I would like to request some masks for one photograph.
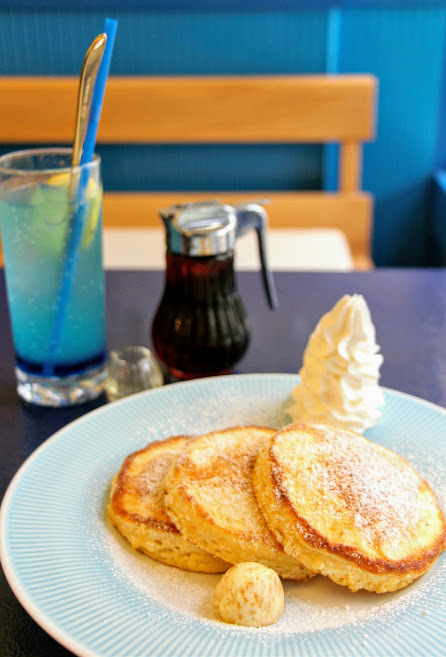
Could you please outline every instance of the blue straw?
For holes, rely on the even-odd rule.
[[[49,347],[49,358],[43,369],[44,376],[50,376],[54,374],[54,360],[59,348],[66,317],[66,313],[71,293],[84,225],[87,204],[85,200],[90,174],[90,167],[86,166],[82,169],[74,203],[77,209],[73,218],[73,223],[68,246],[61,286],[59,303]],[[96,80],[85,140],[81,160],[81,166],[92,161],[95,147],[97,132],[101,115],[103,101],[118,23],[116,19],[106,18],[105,22],[104,31],[107,35],[107,39],[105,49]]]
[[[107,35],[107,40],[105,49],[98,73],[95,85],[87,130],[81,160],[81,165],[90,162],[93,157],[96,141],[97,132],[101,115],[103,101],[115,39],[118,21],[107,17],[105,21],[104,31]]]

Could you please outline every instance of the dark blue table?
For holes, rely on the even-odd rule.
[[[446,270],[377,270],[370,272],[341,273],[278,273],[275,277],[280,306],[279,311],[269,311],[263,296],[260,277],[255,273],[239,274],[239,286],[252,324],[252,340],[246,357],[239,364],[235,372],[297,372],[308,337],[320,317],[345,293],[361,293],[369,304],[384,358],[381,381],[383,385],[413,394],[446,407]],[[0,484],[2,497],[14,473],[35,448],[61,427],[85,413],[105,403],[105,399],[69,410],[42,409],[28,406],[20,402],[15,392],[13,351],[7,311],[4,278],[0,273],[0,420]],[[163,273],[143,272],[107,272],[108,322],[108,338],[110,347],[149,343],[150,323],[162,290]],[[23,610],[1,574],[0,605],[0,657],[66,657],[70,653],[55,642]]]

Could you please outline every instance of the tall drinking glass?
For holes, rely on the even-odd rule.
[[[16,358],[17,391],[28,402],[48,406],[62,406],[80,403],[93,399],[101,393],[106,374],[105,302],[102,254],[102,194],[101,165],[99,157],[81,167],[71,168],[71,149],[41,149],[16,152],[0,157],[0,219],[9,307]],[[81,170],[88,167],[88,182],[82,195],[73,193],[80,180],[85,180],[85,173],[81,176]],[[71,255],[74,231],[79,231],[78,248]],[[72,256],[72,266],[67,287],[67,263]]]

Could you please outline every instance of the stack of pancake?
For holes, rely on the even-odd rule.
[[[212,573],[223,572],[233,564],[243,562],[259,562],[275,570],[281,577],[301,581],[320,573],[355,591],[362,588],[380,593],[404,587],[428,570],[446,544],[446,526],[444,516],[430,487],[405,460],[384,447],[373,443],[353,432],[336,427],[296,423],[279,430],[254,426],[236,427],[196,437],[179,436],[153,443],[126,458],[112,485],[108,510],[113,523],[132,545],[158,561],[187,570]]]

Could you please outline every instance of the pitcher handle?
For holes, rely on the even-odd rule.
[[[256,203],[243,203],[234,206],[237,216],[237,222],[236,237],[240,237],[250,230],[255,229],[257,234],[263,284],[269,306],[273,309],[277,309],[278,305],[278,301],[273,277],[268,262],[265,235],[268,221],[266,212],[260,204]]]

